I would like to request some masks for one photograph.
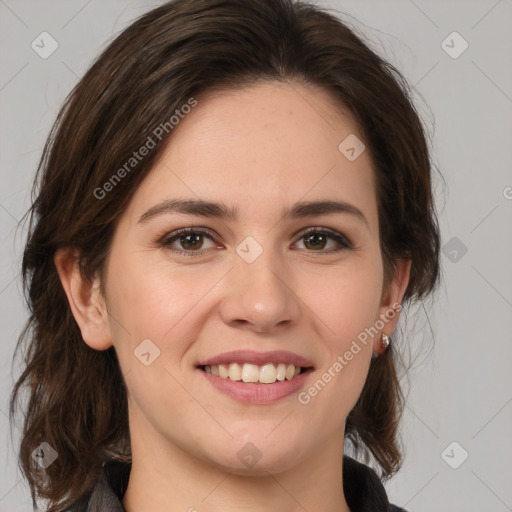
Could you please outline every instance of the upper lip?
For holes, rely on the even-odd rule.
[[[280,364],[292,364],[298,367],[308,368],[313,366],[313,363],[307,359],[292,352],[280,350],[278,351],[260,352],[249,350],[237,350],[223,353],[203,361],[198,364],[198,366],[213,365],[236,363],[242,364],[245,363],[254,364],[260,366],[270,363],[275,365]]]

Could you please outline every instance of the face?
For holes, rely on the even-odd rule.
[[[105,275],[108,338],[115,348],[128,389],[131,441],[157,450],[179,450],[236,473],[278,472],[308,460],[323,446],[343,443],[344,420],[358,399],[366,379],[372,352],[378,349],[381,331],[392,332],[398,314],[374,337],[361,335],[389,311],[401,292],[383,294],[383,271],[379,241],[376,186],[368,150],[356,157],[337,148],[350,135],[363,139],[351,116],[321,88],[266,83],[234,92],[220,92],[199,97],[197,106],[174,128],[170,144],[138,189],[116,227]],[[226,215],[219,216],[220,208],[202,208],[201,214],[170,209],[171,200],[212,202],[224,206]],[[325,205],[293,210],[297,203],[342,202],[346,206],[328,209]],[[304,369],[293,378],[283,378],[289,363]],[[246,380],[267,379],[276,383],[237,381],[237,366],[237,362]],[[261,458],[253,467],[246,456]],[[175,235],[180,228],[192,230]]]

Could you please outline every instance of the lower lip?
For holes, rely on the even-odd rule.
[[[215,376],[200,369],[198,369],[215,388],[239,402],[255,404],[265,404],[272,403],[287,397],[299,391],[313,370],[309,369],[290,380],[277,381],[271,384],[251,383],[245,383],[241,381],[236,381],[226,378]]]

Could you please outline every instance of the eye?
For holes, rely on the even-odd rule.
[[[203,229],[191,228],[183,228],[166,235],[158,241],[159,245],[177,254],[194,257],[202,254],[203,239],[205,237],[213,241],[214,237],[209,231]],[[172,247],[177,241],[184,250]]]
[[[192,257],[201,256],[206,248],[203,247],[205,237],[213,242],[215,238],[214,234],[208,230],[196,228],[183,228],[167,234],[156,242],[158,245],[176,254]],[[327,228],[311,227],[299,235],[299,242],[304,241],[307,246],[305,250],[309,252],[316,252],[321,254],[338,252],[352,248],[351,242],[342,234]],[[329,240],[335,241],[335,247],[330,250],[324,250]],[[181,248],[174,246],[177,242]]]
[[[301,233],[299,241],[304,241],[304,244],[309,252],[331,253],[353,248],[351,242],[342,234],[326,228],[316,227],[312,227]],[[335,248],[330,250],[325,251],[326,245],[328,244],[328,240],[335,240]]]

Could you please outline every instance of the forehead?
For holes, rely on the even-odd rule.
[[[361,206],[374,200],[374,183],[372,165],[368,152],[364,151],[356,160],[351,161],[340,152],[339,145],[350,136],[363,137],[349,112],[327,92],[318,87],[293,84],[263,83],[241,89],[210,92],[196,97],[197,105],[174,128],[168,143],[155,166],[140,186],[133,199],[132,208],[138,211],[159,200],[177,197],[216,200],[261,212],[263,207],[282,209],[282,204],[327,197],[348,200]]]

